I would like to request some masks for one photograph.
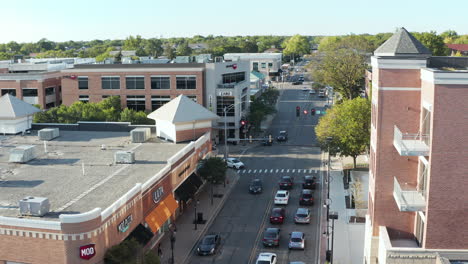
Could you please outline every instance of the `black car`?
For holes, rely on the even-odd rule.
[[[262,182],[260,179],[253,179],[249,186],[249,192],[253,194],[257,194],[262,192],[263,189]]]
[[[280,229],[278,228],[267,228],[264,233],[263,239],[262,241],[265,247],[266,246],[279,246],[280,234]]]
[[[262,143],[263,146],[272,146],[272,141],[271,141],[267,138],[263,140]]]
[[[303,190],[302,191],[299,200],[299,204],[302,205],[312,205],[314,204],[313,191],[311,190],[305,189]]]
[[[304,181],[302,185],[303,187],[303,189],[316,189],[316,178],[313,176],[308,175],[304,177]]]
[[[282,176],[279,182],[279,188],[283,190],[286,189],[292,189],[293,187],[294,182],[292,177],[290,176]]]
[[[277,141],[287,141],[288,137],[287,131],[280,131],[278,136],[277,137]]]
[[[197,248],[197,251],[198,255],[210,255],[215,254],[220,244],[220,240],[221,240],[220,236],[218,234],[214,234],[212,235],[207,235],[202,239]]]

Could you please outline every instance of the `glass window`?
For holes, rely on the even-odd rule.
[[[258,71],[258,62],[253,62],[253,71]]]
[[[126,89],[145,89],[144,81],[144,77],[126,77]]]
[[[245,72],[237,72],[239,73],[235,73],[223,74],[222,76],[223,80],[223,84],[232,83],[236,83],[241,82],[245,80]]]
[[[31,97],[38,96],[38,92],[37,89],[23,89],[23,96],[26,97]]]
[[[228,107],[234,104],[235,100],[234,96],[217,96],[217,115],[222,117],[223,115],[224,117],[224,108],[227,107]],[[235,116],[235,107],[232,107],[227,111],[226,116]]]
[[[273,63],[268,63],[268,68],[272,68],[273,67]]]
[[[170,89],[170,77],[151,77],[151,89]]]
[[[1,96],[5,95],[6,94],[10,94],[14,96],[16,96],[16,89],[1,89]]]
[[[196,77],[194,76],[178,77],[177,75],[176,80],[176,89],[196,89]]]
[[[88,89],[88,77],[84,76],[78,76],[78,88],[81,89]]]
[[[152,110],[153,111],[159,108],[171,100],[170,97],[171,96],[154,96],[154,94],[151,98]]]
[[[102,89],[120,89],[120,77],[101,77],[102,87]]]
[[[48,95],[54,95],[55,93],[55,88],[53,87],[49,87],[45,89],[45,94]]]
[[[132,109],[136,111],[144,111],[146,107],[145,106],[145,96],[143,95],[127,95],[127,108]]]
[[[89,102],[89,95],[79,95],[79,101],[85,102]]]
[[[266,63],[261,63],[261,67],[262,69],[266,68]]]

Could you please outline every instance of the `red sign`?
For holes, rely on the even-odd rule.
[[[88,260],[95,256],[96,251],[95,250],[95,244],[87,244],[89,245],[81,246],[79,250],[80,250],[80,258],[83,259]]]
[[[233,64],[231,65],[226,65],[226,68],[233,68],[235,71],[237,68],[237,64]]]

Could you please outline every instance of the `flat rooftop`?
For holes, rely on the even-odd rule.
[[[57,220],[60,214],[70,214],[83,213],[98,207],[104,210],[138,183],[143,183],[153,176],[165,166],[168,159],[188,144],[176,144],[163,141],[157,138],[153,138],[144,143],[130,143],[130,133],[126,132],[65,131],[60,131],[60,137],[46,142],[47,154],[44,148],[44,144],[37,136],[37,131],[33,131],[30,135],[0,136],[0,216],[19,217],[19,200],[29,196],[40,197],[48,197],[50,204],[50,212],[39,219],[46,220]],[[37,158],[23,164],[9,162],[9,154],[11,149],[23,145],[36,145]],[[114,152],[119,151],[127,151],[134,150],[136,163],[132,164],[114,164]],[[39,218],[26,216],[26,218]],[[100,149],[103,144],[105,149]]]

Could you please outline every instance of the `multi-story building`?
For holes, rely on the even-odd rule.
[[[434,263],[437,255],[453,260],[468,260],[468,230],[465,226],[468,218],[468,194],[466,188],[468,178],[468,58],[450,57],[433,57],[428,49],[402,27],[388,40],[377,49],[371,59],[372,71],[371,93],[372,109],[368,211],[366,224],[365,247],[365,263]]]
[[[254,71],[259,72],[267,76],[268,80],[274,80],[279,78],[281,71],[282,57],[282,53],[226,53],[223,58],[227,61],[231,61],[235,62],[240,61],[245,61],[249,62],[250,67],[250,71]]]

